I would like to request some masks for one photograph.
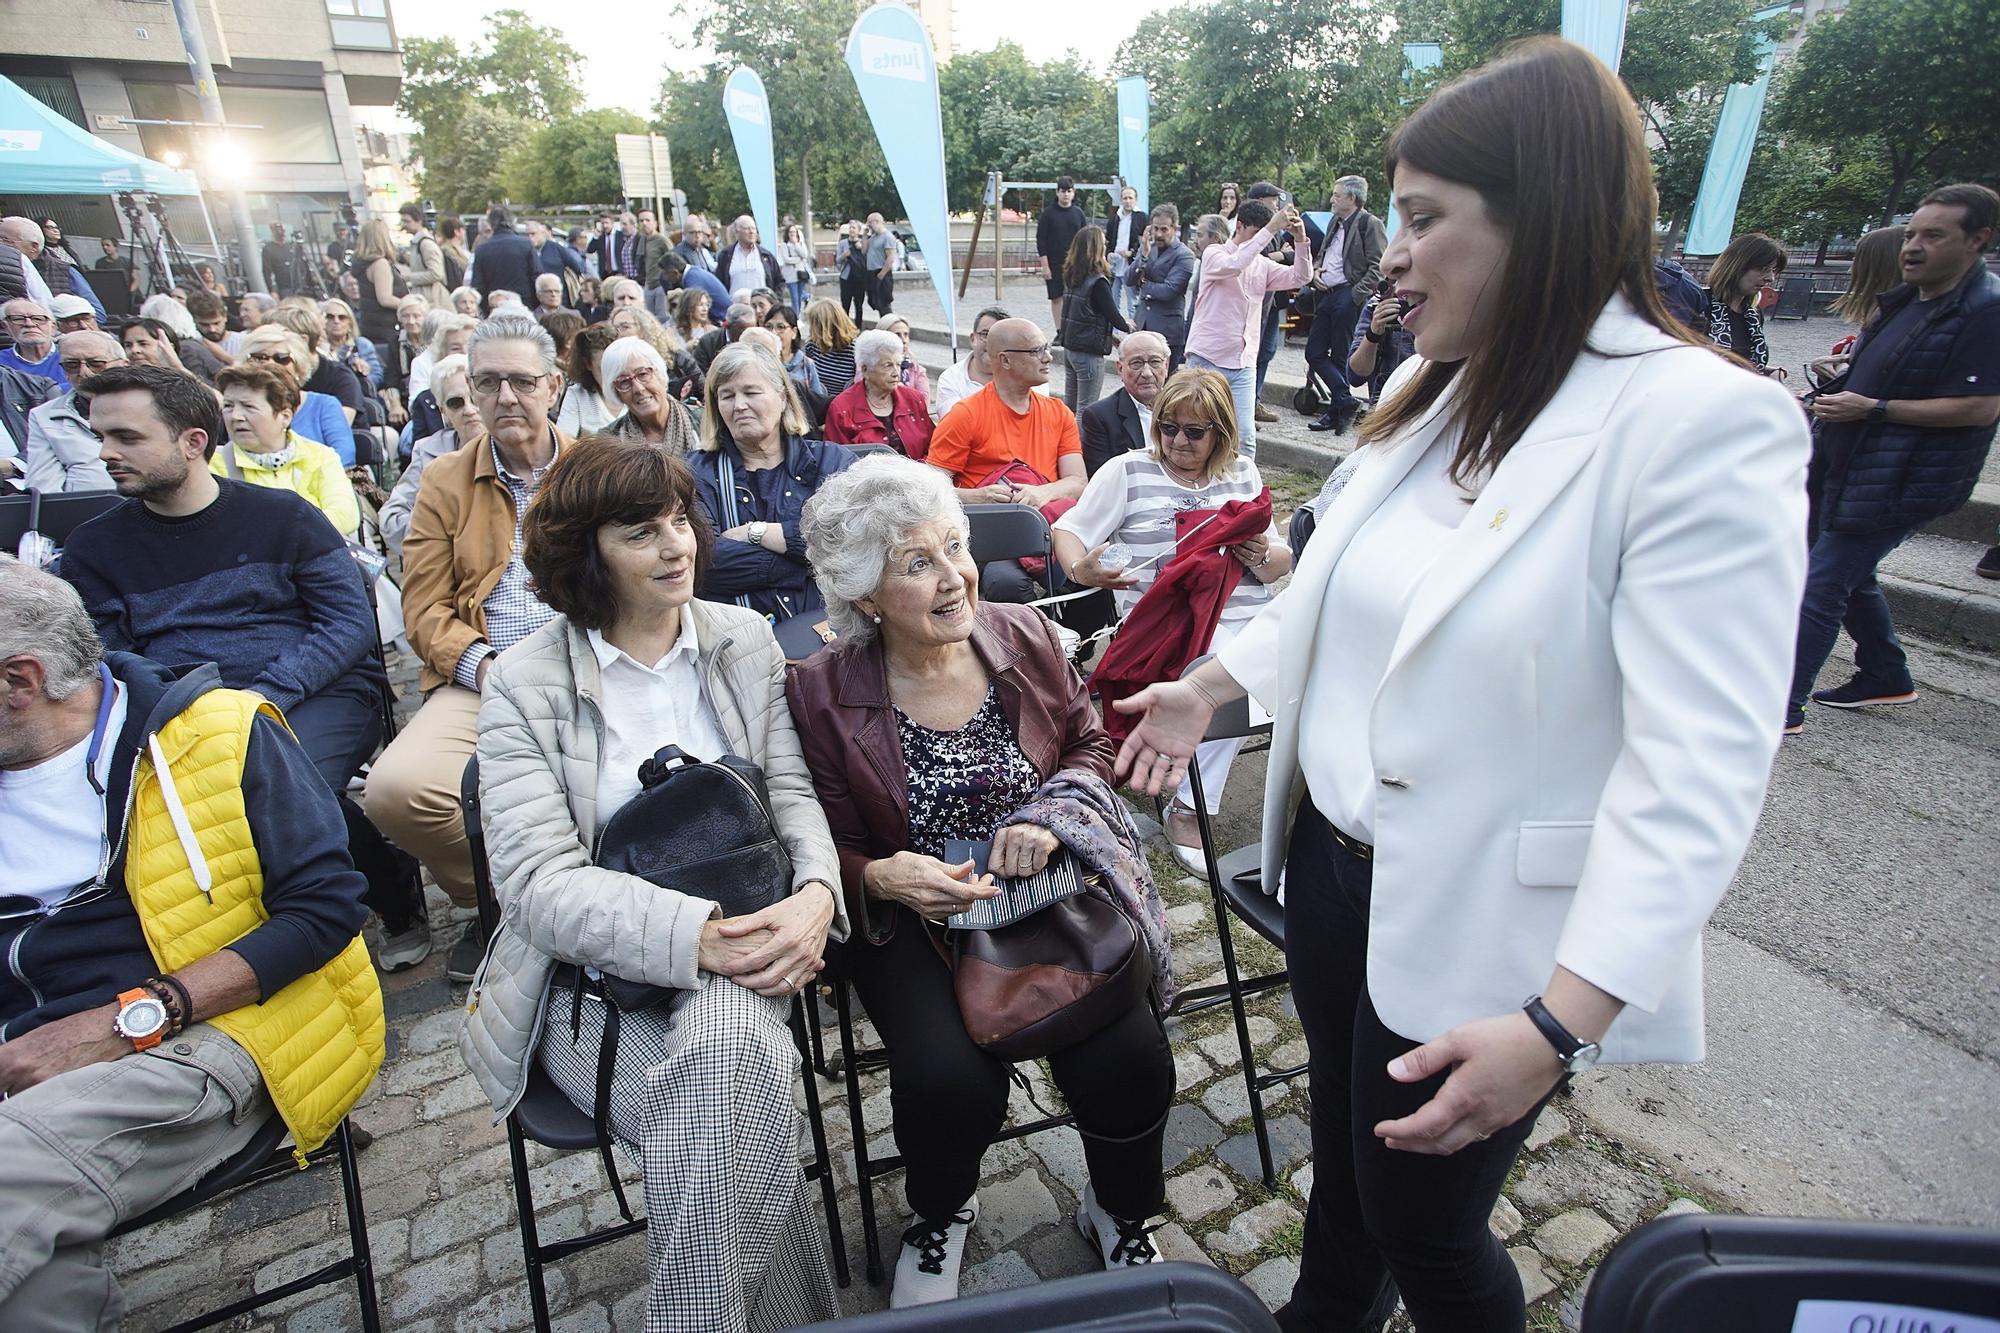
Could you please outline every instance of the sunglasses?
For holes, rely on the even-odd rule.
[[[456,395],[445,398],[444,405],[447,409],[455,412],[463,409],[467,403],[467,398],[462,395]]]
[[[278,353],[250,352],[250,359],[254,361],[290,365],[293,359],[289,353]]]
[[[1206,439],[1216,428],[1211,424],[1187,425],[1172,421],[1162,421],[1156,423],[1158,431],[1165,439],[1173,439],[1185,436],[1191,443],[1199,443]]]
[[[81,359],[61,359],[59,363],[65,373],[74,376],[80,372],[94,374],[110,368],[115,362],[110,358],[85,358]]]

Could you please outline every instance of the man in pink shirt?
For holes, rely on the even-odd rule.
[[[1261,253],[1272,238],[1284,230],[1305,237],[1303,220],[1293,206],[1274,213],[1272,200],[1250,199],[1238,206],[1233,239],[1209,245],[1201,254],[1199,288],[1193,307],[1186,347],[1186,364],[1217,371],[1229,382],[1237,413],[1242,455],[1255,458],[1255,364],[1261,330],[1262,300],[1267,291],[1298,289],[1311,279],[1310,247],[1297,245],[1292,265],[1283,265]]]

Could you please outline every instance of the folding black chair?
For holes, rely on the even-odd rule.
[[[1679,1333],[1690,1328],[1719,1333],[1836,1329],[1885,1333],[1989,1326],[2000,1314],[2000,1233],[1903,1224],[1700,1214],[1687,1214],[1653,1221],[1623,1238],[1603,1261],[1589,1284],[1578,1327],[1585,1333]]]
[[[528,1140],[562,1151],[596,1151],[599,1145],[592,1117],[577,1108],[531,1058],[526,1091],[506,1120],[513,1184],[535,1330],[545,1333],[550,1329],[545,1267],[566,1257],[642,1232],[647,1224],[644,1216],[571,1238],[544,1243],[539,1237],[525,1144]],[[817,1087],[809,1069],[802,1074],[816,1158],[805,1175],[819,1182],[837,1278],[843,1288],[850,1280]],[[481,926],[489,940],[500,924],[500,913],[491,880],[480,820],[477,757],[468,762],[461,783],[461,806],[470,849]],[[790,1023],[803,1060],[807,1060],[803,1006],[795,999]]]
[[[1256,1296],[1234,1277],[1204,1265],[1181,1262],[1154,1264],[1071,1277],[897,1311],[884,1311],[810,1326],[799,1333],[1062,1333],[1065,1329],[1095,1333],[1277,1333],[1278,1325]]]
[[[1246,980],[1240,977],[1229,922],[1232,913],[1282,952],[1285,946],[1284,908],[1275,895],[1265,893],[1261,880],[1262,843],[1253,843],[1217,858],[1212,822],[1208,813],[1199,764],[1191,764],[1188,771],[1225,974],[1224,982],[1181,990],[1171,1012],[1185,1016],[1226,1002],[1232,1011],[1265,1186],[1274,1188],[1276,1179],[1261,1092],[1305,1073],[1306,1066],[1267,1072],[1259,1071],[1247,1026],[1246,998],[1288,984],[1287,968]],[[1248,698],[1241,698],[1215,711],[1204,739],[1268,738],[1272,724],[1252,722]],[[1210,659],[1202,656],[1182,671],[1183,679]]]
[[[381,746],[385,747],[396,738],[399,729],[396,713],[397,695],[389,678],[386,652],[381,641],[378,600],[374,582],[364,567],[360,571],[368,600],[371,624],[374,628],[371,634],[371,653],[381,673],[381,698],[379,708],[382,724]]]
[[[0,551],[10,555],[17,554],[20,541],[31,528],[35,497],[30,493],[0,495]]]
[[[344,1119],[329,1142],[307,1156],[314,1165],[331,1158],[338,1158],[350,1246],[349,1255],[263,1293],[255,1293],[166,1329],[161,1333],[192,1333],[236,1318],[307,1290],[351,1278],[355,1281],[364,1333],[379,1333],[380,1321],[355,1149],[349,1123]],[[226,1192],[297,1174],[298,1167],[291,1148],[284,1145],[289,1132],[282,1118],[274,1113],[243,1150],[211,1171],[196,1186],[115,1228],[110,1234],[115,1237],[170,1219],[212,1202]]]
[[[1037,557],[1052,559],[1052,539],[1048,524],[1039,510],[1026,505],[1004,504],[972,504],[964,506],[970,525],[970,547],[975,563],[981,567],[997,561]]]
[[[34,520],[35,528],[59,547],[66,543],[72,532],[83,523],[124,503],[125,498],[114,491],[87,492],[38,495],[39,505]]]
[[[903,452],[885,443],[864,443],[845,446],[858,456],[866,456],[880,454],[898,457],[908,457]]]

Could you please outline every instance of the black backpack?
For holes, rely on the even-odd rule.
[[[457,259],[452,251],[443,251],[439,244],[443,264],[445,283],[448,291],[455,290],[464,284],[466,266]],[[433,240],[432,244],[438,244]]]

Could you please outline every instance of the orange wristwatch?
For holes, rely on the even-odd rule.
[[[137,987],[117,995],[120,1007],[113,1023],[116,1034],[131,1041],[136,1051],[145,1051],[159,1044],[170,1020],[166,1004],[151,991],[143,987]]]

